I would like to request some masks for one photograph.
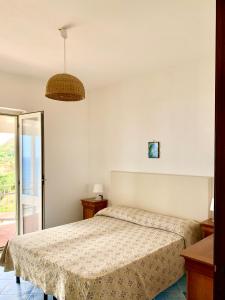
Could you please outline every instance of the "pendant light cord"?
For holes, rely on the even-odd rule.
[[[64,37],[64,73],[66,73],[66,40]]]
[[[62,38],[63,38],[64,42],[64,48],[63,46],[64,50],[64,73],[66,73],[66,43],[67,33],[66,28],[60,27],[62,28],[59,28],[60,33]]]

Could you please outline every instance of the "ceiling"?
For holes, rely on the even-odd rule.
[[[0,25],[0,70],[15,73],[46,79],[54,73],[63,72],[63,41],[56,29],[68,23],[75,26],[68,31],[67,50],[68,71],[81,79],[84,83],[87,89],[108,85],[121,80],[144,73],[154,72],[158,68],[173,65],[179,61],[185,61],[207,57],[212,54],[214,50],[215,0],[97,0],[9,0],[5,1],[1,0]]]

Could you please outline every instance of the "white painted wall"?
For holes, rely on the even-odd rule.
[[[74,221],[81,219],[81,210],[80,199],[88,194],[87,184],[89,183],[89,193],[93,183],[102,182],[106,188],[106,197],[110,188],[110,171],[115,170],[175,174],[184,174],[206,176],[213,176],[214,142],[214,55],[197,61],[187,61],[182,64],[163,68],[136,78],[131,78],[119,83],[89,93],[87,101],[75,103],[66,103],[49,100],[44,97],[45,82],[25,77],[0,73],[1,93],[0,106],[23,109],[27,111],[45,110],[45,167],[47,180],[46,185],[46,223],[47,227]],[[161,159],[147,159],[147,142],[153,139],[159,140],[161,144]]]
[[[156,72],[140,77],[127,80],[121,83],[92,92],[89,96],[89,176],[90,186],[97,181],[105,184],[107,195],[110,185],[110,171],[115,170],[175,174],[199,175],[204,176],[213,176],[214,146],[214,57],[213,52],[211,56],[203,59],[186,61],[170,67],[163,67]],[[161,142],[161,159],[147,159],[147,143],[154,139]]]
[[[214,59],[213,55],[209,58],[196,61],[189,61],[170,67],[160,69],[156,72],[133,78],[124,81],[89,93],[87,101],[75,103],[66,103],[49,100],[44,97],[45,82],[25,77],[0,73],[1,93],[0,106],[23,109],[27,111],[45,110],[45,167],[47,180],[46,185],[46,223],[47,227],[79,220],[82,216],[81,211],[80,199],[88,194],[87,184],[91,190],[93,183],[102,182],[106,186],[106,196],[110,188],[110,171],[114,170],[209,176],[213,176],[214,128]],[[153,139],[159,140],[161,144],[161,159],[147,159],[147,142]]]
[[[29,112],[40,110],[44,110],[45,118],[45,163],[46,183],[45,190],[46,226],[48,227],[75,221],[82,218],[82,211],[80,203],[80,198],[86,196],[88,176],[88,124],[87,120],[88,114],[87,101],[74,103],[67,103],[49,100],[44,97],[45,86],[45,82],[39,80],[26,77],[0,73],[0,83],[1,89],[0,106],[23,109]]]

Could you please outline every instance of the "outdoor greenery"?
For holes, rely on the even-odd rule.
[[[15,197],[15,193],[14,193],[10,195],[4,195],[6,196],[1,199],[3,200],[0,200],[0,213],[5,212],[15,212],[16,210],[16,204]]]
[[[15,151],[14,142],[15,141],[11,140],[6,143],[2,145],[0,145],[0,212],[11,212],[15,211]]]

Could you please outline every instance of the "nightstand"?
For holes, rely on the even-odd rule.
[[[183,256],[185,260],[185,264],[187,275],[187,300],[213,300],[213,279],[214,275],[213,252],[213,243],[214,235],[211,235],[188,247],[182,251],[181,256]]]
[[[213,223],[212,219],[207,219],[209,220],[206,220],[200,223],[201,228],[203,237],[204,238],[214,233],[214,221]]]
[[[83,208],[83,219],[87,219],[92,217],[100,210],[107,207],[108,202],[109,201],[105,199],[99,200],[95,200],[95,198],[89,198],[87,199],[82,199],[81,201]]]

